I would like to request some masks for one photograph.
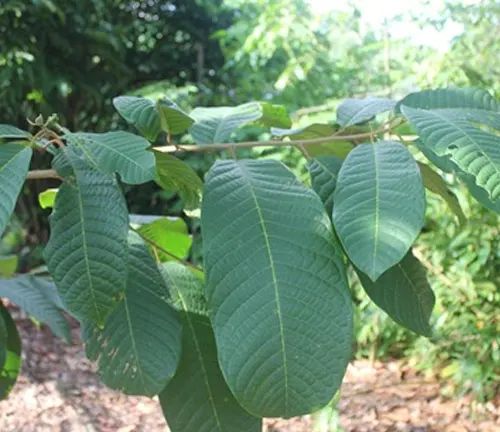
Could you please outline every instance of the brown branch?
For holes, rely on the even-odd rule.
[[[60,177],[57,173],[56,170],[50,169],[47,169],[43,170],[35,170],[28,172],[26,179],[29,180],[33,180],[48,179],[52,178],[53,179],[60,179]]]

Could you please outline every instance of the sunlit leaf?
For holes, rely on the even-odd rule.
[[[55,200],[58,190],[59,189],[47,189],[39,194],[38,197],[39,203],[41,208],[44,209],[51,208],[54,206]]]

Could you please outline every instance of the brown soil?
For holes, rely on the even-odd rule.
[[[23,342],[23,371],[14,390],[6,401],[0,402],[0,432],[111,432],[168,431],[157,401],[141,397],[128,397],[104,387],[97,378],[94,367],[85,357],[79,338],[79,330],[75,327],[74,332],[75,344],[70,346],[52,336],[47,329],[37,330],[29,320],[17,319]],[[342,391],[342,399],[339,405],[342,425],[347,432],[387,431],[423,432],[432,431],[461,432],[500,431],[500,398],[483,406],[476,405],[467,398],[448,400],[441,396],[442,385],[433,380],[426,380],[405,369],[400,363],[393,361],[371,365],[366,361],[354,361],[349,367]],[[311,420],[307,417],[288,420],[266,420],[264,432],[302,432],[311,431]]]

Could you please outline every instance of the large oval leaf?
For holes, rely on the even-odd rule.
[[[229,386],[242,406],[256,416],[297,416],[320,408],[330,401],[341,382],[351,352],[352,314],[343,261],[337,251],[330,221],[317,195],[300,183],[286,167],[277,161],[242,161],[218,161],[207,175],[201,216],[207,284],[206,289],[221,367]]]
[[[66,136],[69,145],[78,148],[85,156],[87,162],[96,168],[106,173],[112,174],[116,172],[120,175],[122,181],[131,184],[139,184],[154,180],[156,176],[155,158],[151,151],[147,150],[150,146],[149,142],[142,137],[126,132],[118,131],[116,132],[109,132],[100,134],[96,133],[73,133]]]
[[[9,143],[0,145],[0,236],[3,234],[12,212],[28,171],[32,153],[31,149],[15,143]]]
[[[184,325],[182,355],[180,364],[175,376],[160,395],[160,401],[171,432],[195,431],[200,432],[260,432],[262,428],[262,421],[246,412],[237,402],[229,389],[219,368],[215,341],[208,317],[202,282],[188,269],[180,264],[171,262],[163,265],[161,269],[176,306],[182,313]]]
[[[421,263],[414,256],[410,250],[403,260],[388,270],[375,282],[358,270],[357,273],[364,289],[373,302],[386,312],[394,321],[420,335],[431,336],[429,321],[435,302],[435,296],[428,282],[425,270]]]
[[[191,112],[190,116],[194,118],[196,122],[189,130],[193,138],[197,144],[204,144],[223,143],[229,140],[233,131],[239,127],[262,117],[262,106],[256,102],[252,102],[234,107],[222,107],[196,108]]]
[[[125,289],[128,223],[128,212],[123,195],[114,176],[104,174],[89,166],[82,160],[68,151],[57,155],[54,165],[65,179],[58,192],[50,221],[51,235],[44,254],[50,272],[68,310],[77,318],[89,320],[102,327],[106,317],[119,301],[121,294]]]
[[[21,364],[21,340],[14,321],[5,307],[0,303],[0,320],[3,321],[7,336],[7,340],[3,364],[0,364],[0,401],[6,398],[12,389],[20,372]]]
[[[48,325],[54,334],[62,338],[69,343],[72,339],[71,330],[67,321],[61,310],[60,300],[54,302],[54,296],[57,296],[56,288],[53,283],[43,278],[29,275],[23,275],[10,279],[0,280],[0,296],[8,299],[14,303],[31,316]]]
[[[101,379],[108,387],[133,395],[143,395],[151,397],[160,393],[175,373],[181,354],[181,324],[177,312],[172,308],[168,289],[157,266],[145,245],[140,243],[129,245],[127,287],[122,300],[107,318],[102,331],[95,326],[85,343],[87,356],[98,363],[98,371]]]
[[[377,115],[384,112],[393,110],[396,104],[393,100],[385,98],[376,98],[368,97],[370,98],[356,99],[346,99],[340,104],[337,110],[337,123],[345,127],[365,122],[371,119]]]
[[[425,146],[430,149],[439,156],[449,155],[450,158],[461,171],[475,177],[477,185],[485,190],[493,202],[500,198],[500,137],[475,127],[463,115],[458,115],[456,111],[442,110],[433,110],[429,111],[402,106],[402,112],[416,129]]]
[[[321,156],[308,161],[307,167],[310,174],[312,186],[313,189],[321,199],[329,215],[331,215],[333,211],[333,198],[338,176],[343,160],[333,156]]]
[[[404,257],[418,235],[424,223],[425,207],[425,192],[418,165],[409,152],[402,144],[390,141],[383,141],[373,144],[363,144],[356,147],[345,160],[340,171],[334,196],[333,220],[338,235],[351,261],[362,271],[374,280]]]

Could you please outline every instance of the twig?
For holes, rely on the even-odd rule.
[[[57,173],[56,170],[50,169],[47,169],[43,170],[35,170],[28,172],[26,179],[29,180],[33,180],[48,179],[52,178],[53,179],[60,179],[60,177]]]
[[[140,231],[133,227],[129,226],[130,229],[138,234],[142,239],[153,247],[153,248],[158,250],[169,256],[175,260],[195,270],[199,271],[203,273],[203,270],[199,267],[180,257],[168,251],[162,247],[152,240],[144,236]]]

